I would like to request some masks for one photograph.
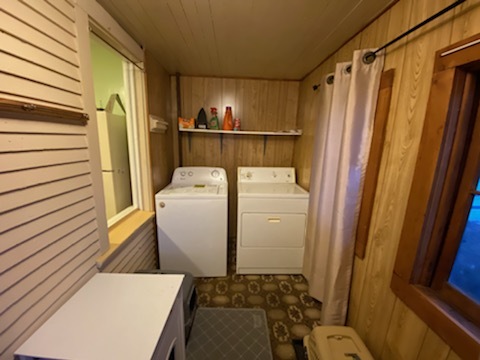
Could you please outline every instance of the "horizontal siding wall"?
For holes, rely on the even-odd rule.
[[[82,88],[80,78],[74,11],[73,4],[66,0],[2,0],[0,7],[0,97],[17,100],[23,100],[70,109],[83,109]]]
[[[138,270],[157,269],[157,244],[155,230],[155,221],[153,217],[148,221],[134,233],[126,246],[118,251],[109,263],[104,265],[102,272],[115,273],[132,273]]]
[[[86,131],[84,126],[60,123],[2,118],[0,122],[0,358],[10,359],[16,348],[97,271],[96,259],[99,255],[99,243],[90,169]]]

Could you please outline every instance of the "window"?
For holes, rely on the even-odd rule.
[[[115,222],[124,212],[137,207],[136,194],[132,190],[136,189],[135,169],[131,170],[131,165],[135,163],[133,150],[134,146],[132,136],[135,124],[132,112],[125,108],[126,99],[132,98],[127,85],[129,61],[92,33],[90,41],[95,95],[95,100],[97,112],[97,123],[100,147],[102,174],[105,206],[109,225]]]
[[[468,208],[468,216],[455,259],[454,258],[453,266],[448,279],[448,282],[465,294],[468,297],[473,299],[476,303],[480,303],[480,243],[477,238],[480,233],[480,182],[477,182],[476,186],[466,189],[467,197],[473,197],[470,207],[463,208],[464,212]],[[477,159],[480,158],[480,154],[476,153]],[[461,202],[459,207],[462,208]],[[475,190],[471,190],[473,187]]]
[[[480,147],[480,36],[476,36],[437,52],[431,89],[420,147],[391,284],[393,291],[435,331],[463,358],[479,358],[480,351]]]

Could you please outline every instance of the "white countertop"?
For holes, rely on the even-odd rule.
[[[114,359],[118,360],[151,359],[183,281],[184,275],[118,274],[98,273],[91,279],[15,352],[16,355],[63,359]]]

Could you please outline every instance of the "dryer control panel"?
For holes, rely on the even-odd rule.
[[[296,183],[295,168],[291,167],[239,167],[237,174],[237,182],[242,183]]]
[[[175,169],[172,179],[171,183],[176,185],[181,184],[187,185],[200,184],[223,184],[227,183],[227,177],[225,169],[217,167],[180,167]]]

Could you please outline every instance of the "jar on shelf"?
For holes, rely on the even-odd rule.
[[[239,118],[235,118],[234,121],[234,125],[233,130],[236,131],[240,131],[241,129],[241,123]]]

